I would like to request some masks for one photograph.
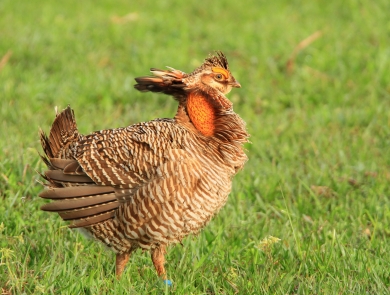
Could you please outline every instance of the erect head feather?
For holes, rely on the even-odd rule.
[[[205,59],[204,63],[199,67],[195,69],[192,73],[188,74],[188,76],[192,76],[197,74],[201,72],[206,69],[215,70],[215,68],[220,68],[220,70],[224,70],[229,71],[229,68],[227,59],[225,55],[220,51],[216,51],[216,55],[212,55]]]
[[[216,54],[217,55],[211,56],[205,59],[204,66],[215,67],[219,67],[224,69],[229,70],[228,63],[226,56],[220,51],[217,51]]]

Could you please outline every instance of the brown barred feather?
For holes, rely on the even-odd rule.
[[[114,193],[114,188],[108,186],[86,185],[84,186],[73,186],[61,188],[51,188],[44,191],[39,194],[40,198],[53,199],[61,199],[74,198],[86,196],[90,196],[99,195],[107,193]]]
[[[42,158],[48,167],[43,176],[48,182],[40,197],[54,201],[42,206],[42,210],[56,212],[64,219],[71,222],[70,227],[82,229],[117,253],[117,276],[120,276],[131,253],[138,248],[151,251],[153,262],[160,277],[167,278],[163,264],[166,246],[180,241],[189,234],[199,232],[224,205],[231,190],[231,179],[243,166],[247,159],[243,147],[249,136],[246,130],[244,121],[233,111],[232,104],[225,96],[231,88],[240,86],[231,74],[226,57],[221,51],[214,56],[208,57],[201,66],[189,74],[171,68],[167,70],[151,69],[153,76],[136,78],[135,88],[140,91],[160,92],[172,96],[178,100],[179,106],[174,119],[158,119],[122,128],[97,131],[85,136],[79,134],[73,111],[68,107],[56,116],[48,136],[40,132],[41,143],[45,154]],[[191,98],[191,107],[186,104]]]
[[[87,207],[93,206],[99,204],[103,204],[109,202],[116,201],[115,194],[111,193],[113,194],[96,195],[85,197],[87,196],[76,198],[59,200],[46,204],[41,207],[41,210],[46,211],[58,212],[67,210],[78,209],[84,209]],[[116,207],[120,206],[118,204]]]
[[[115,210],[113,210],[100,214],[94,215],[90,217],[80,219],[76,220],[68,226],[71,228],[78,228],[91,226],[91,225],[100,223],[111,219],[115,217]]]
[[[171,68],[167,71],[168,70],[161,70],[153,68],[152,67],[151,72],[154,76],[148,76],[135,78],[137,83],[134,87],[138,90],[142,92],[148,92],[146,91],[155,92],[161,92],[168,95],[171,95],[177,99],[181,99],[185,96],[185,92],[184,88],[187,86],[183,82],[183,77],[185,77],[185,73]]]

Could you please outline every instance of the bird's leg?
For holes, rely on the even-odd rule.
[[[164,265],[165,261],[166,247],[165,245],[161,245],[161,246],[152,250],[151,255],[152,260],[158,275],[159,276],[165,281],[167,280],[166,271]]]
[[[125,253],[121,254],[116,254],[116,276],[118,280],[119,280],[126,265],[130,257],[130,253]]]

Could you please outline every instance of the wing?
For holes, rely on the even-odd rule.
[[[89,177],[82,170],[79,164],[76,160],[66,159],[50,158],[46,160],[50,163],[51,170],[46,171],[44,176],[49,182],[48,188],[39,195],[42,198],[54,200],[55,201],[44,205],[40,208],[45,211],[57,212],[65,220],[72,221],[71,227],[80,227],[87,226],[101,222],[114,217],[116,210],[120,204],[116,197],[114,188],[111,186],[99,186]]]
[[[84,137],[80,137],[76,143],[66,144],[72,146],[73,158],[69,159],[56,158],[64,154],[55,151],[63,150],[61,142],[52,131],[59,128],[52,128],[50,135],[50,140],[44,140],[46,148],[45,152],[49,156],[46,160],[50,169],[45,172],[45,177],[49,182],[49,188],[39,196],[55,201],[42,206],[42,210],[58,212],[63,219],[72,221],[71,227],[83,227],[93,225],[114,217],[122,218],[118,211],[122,204],[130,203],[126,210],[130,210],[127,217],[137,228],[153,217],[146,218],[146,210],[154,216],[161,214],[172,198],[176,198],[181,193],[189,193],[197,183],[200,176],[201,165],[186,152],[181,149],[184,130],[175,128],[172,120],[158,120],[139,124],[124,128],[100,131]],[[53,125],[64,125],[60,114]],[[51,142],[56,143],[55,147],[50,151]],[[70,116],[62,116],[65,121]],[[58,134],[65,134],[62,130]]]

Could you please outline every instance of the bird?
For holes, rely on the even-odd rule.
[[[172,96],[179,104],[174,118],[155,119],[125,127],[96,131],[84,136],[79,133],[73,111],[69,105],[61,112],[57,111],[48,136],[40,128],[40,140],[44,154],[40,155],[48,169],[40,174],[44,179],[44,190],[38,195],[42,198],[52,200],[42,205],[41,210],[58,213],[62,219],[69,222],[69,227],[77,229],[103,244],[116,253],[115,273],[119,280],[131,255],[137,249],[149,252],[158,276],[170,285],[164,264],[167,247],[182,241],[187,235],[199,233],[225,204],[232,188],[232,179],[243,167],[248,159],[243,145],[250,141],[245,122],[233,110],[233,103],[225,97],[232,89],[242,87],[230,71],[226,56],[219,50],[207,57],[201,65],[189,74],[170,67],[165,70],[151,68],[151,75],[135,78],[135,89],[142,92],[155,92]]]

